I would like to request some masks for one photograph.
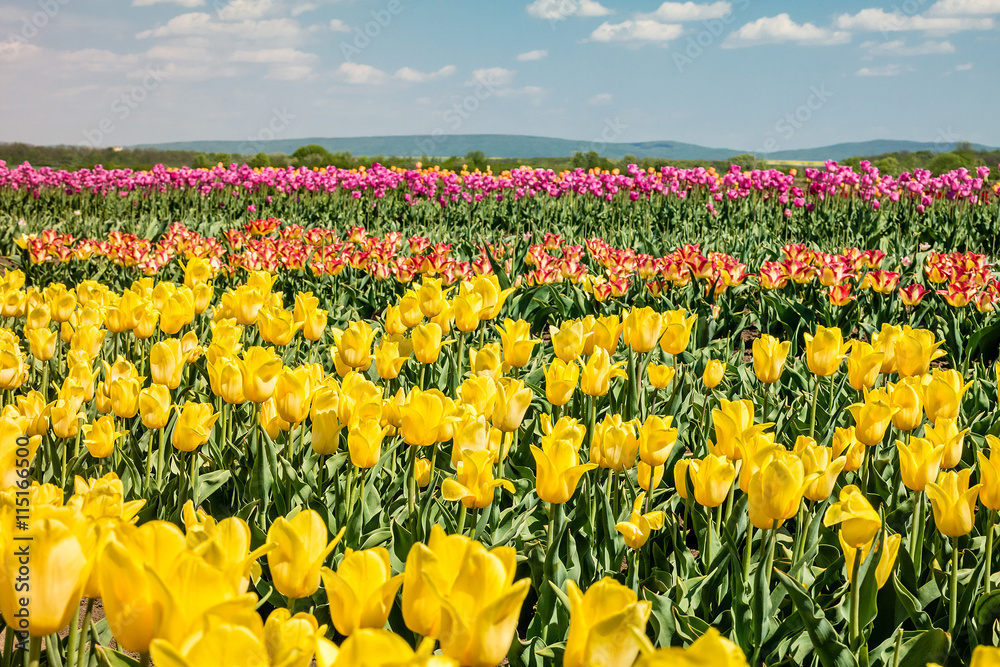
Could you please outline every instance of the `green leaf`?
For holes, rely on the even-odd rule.
[[[991,627],[996,620],[1000,619],[1000,590],[995,590],[988,594],[984,594],[977,599],[975,606],[975,617],[977,622],[980,627]]]
[[[917,637],[905,643],[902,647],[900,653],[901,657],[897,667],[923,667],[932,662],[943,664],[947,662],[951,643],[949,636],[945,631],[938,629],[930,629],[922,633]]]
[[[817,608],[806,590],[796,581],[775,568],[775,573],[788,592],[794,606],[801,617],[821,664],[825,667],[857,667],[857,661],[846,646],[838,641],[839,636],[833,626],[826,618],[821,609]]]

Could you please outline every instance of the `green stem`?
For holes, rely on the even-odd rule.
[[[162,490],[163,481],[166,456],[166,446],[165,437],[167,425],[166,424],[163,428],[159,429],[159,442],[157,468],[157,489]]]
[[[958,565],[958,536],[952,538],[952,547],[949,604],[949,631],[953,638],[955,637],[957,626]]]
[[[753,525],[748,519],[747,523],[746,536],[746,541],[743,556],[742,568],[743,576],[743,580],[746,585],[749,581],[749,577],[751,556],[753,533]]]
[[[996,510],[992,510],[988,513],[987,532],[986,559],[985,584],[985,593],[988,595],[991,591],[992,558],[994,541],[994,532],[996,514]]]
[[[289,597],[287,600],[287,608],[290,614],[294,616],[295,612],[295,608],[297,600],[297,598],[293,597]]]
[[[796,564],[801,558],[804,550],[805,534],[805,526],[806,504],[804,499],[800,501],[796,517],[796,531],[794,539],[792,565]]]
[[[464,534],[465,525],[468,511],[467,507],[463,503],[460,508],[458,517],[456,533],[462,535],[460,534]]]
[[[813,394],[810,414],[809,431],[810,438],[815,438],[816,412],[817,407],[819,390],[821,381],[821,378],[817,376]]]
[[[856,650],[859,646],[860,642],[860,623],[859,619],[860,603],[860,591],[861,583],[859,580],[859,573],[862,560],[862,548],[858,547],[855,551],[855,555],[853,564],[850,591],[850,643],[852,648]]]
[[[198,451],[193,451],[188,454],[190,458],[190,473],[189,477],[190,485],[190,496],[194,509],[198,508],[199,501],[197,488],[199,475],[198,458]]]
[[[15,633],[11,627],[7,626],[5,630],[4,646],[2,654],[0,654],[0,664],[3,667],[10,667],[10,663],[14,652],[14,643]]]
[[[28,667],[39,667],[40,663],[41,644],[42,638],[40,637],[30,637],[29,644]]]
[[[408,477],[408,492],[407,496],[408,510],[408,520],[410,524],[411,532],[411,536],[416,540],[416,495],[417,491],[416,466],[416,447],[411,445],[409,448],[410,460],[410,469]]]
[[[918,490],[916,508],[914,518],[914,526],[911,535],[911,547],[909,550],[913,563],[918,585],[920,580],[921,566],[923,547],[923,539],[926,517],[925,505],[926,501],[926,496],[924,492]]]
[[[89,664],[89,652],[86,659],[84,657],[84,649],[87,643],[89,633],[94,602],[94,598],[88,598],[85,614],[77,648],[77,657],[76,667],[84,667]]]
[[[705,550],[705,558],[704,562],[705,566],[705,572],[708,573],[712,559],[712,553],[713,531],[714,529],[711,508],[706,508],[706,518],[707,524],[706,529]]]

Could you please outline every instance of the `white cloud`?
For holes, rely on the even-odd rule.
[[[955,68],[956,71],[968,71],[974,68],[972,63],[964,63],[966,64],[957,65]]]
[[[386,79],[388,75],[384,72],[372,66],[353,62],[345,62],[340,65],[337,71],[341,78],[347,83],[357,85],[373,84],[375,85],[383,83]]]
[[[215,37],[221,35],[227,35],[237,37],[242,40],[258,39],[259,40],[268,40],[297,37],[300,32],[299,24],[289,19],[275,19],[259,21],[245,20],[237,23],[233,22],[226,23],[214,21],[208,13],[195,12],[182,14],[172,19],[165,25],[141,32],[135,36],[140,39],[168,37],[187,37],[192,36]]]
[[[314,62],[318,60],[318,55],[303,52],[290,48],[275,48],[271,49],[239,50],[234,52],[230,58],[231,62],[262,63],[297,63]]]
[[[919,15],[909,16],[896,12],[887,12],[880,8],[866,8],[853,15],[843,14],[836,18],[835,25],[844,30],[881,32],[912,31],[925,31],[943,34],[969,30],[988,30],[994,28],[993,18],[947,18],[927,17]]]
[[[596,42],[615,42],[619,41],[634,42],[653,42],[666,43],[681,36],[684,30],[682,26],[675,24],[666,24],[650,19],[638,19],[634,20],[627,20],[617,24],[605,22],[591,33],[589,40]]]
[[[201,6],[205,4],[205,0],[133,0],[132,5],[137,7],[150,6],[157,4],[164,4],[171,3],[190,8]]]
[[[476,69],[465,83],[465,85],[470,86],[487,85],[497,87],[509,85],[514,79],[515,71],[499,67]]]
[[[896,76],[906,71],[901,65],[895,64],[888,64],[883,66],[871,67],[863,67],[856,72],[856,76],[865,77],[883,77]]]
[[[902,39],[884,42],[869,41],[861,44],[861,48],[874,56],[886,55],[891,56],[912,56],[949,54],[954,53],[956,49],[949,41],[927,41],[909,47]]]
[[[571,16],[590,17],[596,17],[610,15],[612,11],[594,0],[534,0],[526,9],[532,17],[554,21],[562,20]]]
[[[593,106],[598,106],[611,104],[613,101],[613,96],[608,93],[602,93],[594,96],[589,99],[587,103]]]
[[[850,41],[850,33],[821,28],[811,23],[796,24],[786,12],[773,17],[763,17],[742,26],[727,37],[722,44],[723,48],[735,48],[765,44],[792,42],[807,45],[825,45],[842,44]]]
[[[229,21],[255,19],[262,18],[276,8],[276,3],[272,0],[232,0],[220,9],[219,8],[218,14],[221,19]]]
[[[334,32],[343,32],[347,33],[351,32],[350,26],[346,24],[343,20],[339,19],[332,19],[329,24],[330,29]]]
[[[401,81],[407,83],[423,83],[451,76],[455,73],[456,67],[452,65],[445,66],[434,72],[424,73],[405,66],[397,71],[393,75],[369,65],[350,62],[344,62],[337,70],[338,78],[347,83],[357,85],[380,85],[392,80]]]
[[[927,15],[932,16],[956,16],[983,15],[1000,13],[1000,0],[939,0],[928,10]]]
[[[302,3],[304,4],[297,5],[292,8],[290,13],[294,18],[304,13],[318,9],[319,7],[318,5],[311,3]]]
[[[493,93],[498,97],[516,97],[520,96],[539,97],[546,92],[544,88],[537,86],[527,86],[520,88],[502,88]]]
[[[535,61],[543,59],[548,56],[548,50],[533,50],[520,54],[515,58],[519,61]]]
[[[456,72],[456,67],[452,65],[448,65],[434,72],[425,73],[406,67],[400,69],[393,75],[397,79],[412,83],[422,83],[447,77],[452,75]]]
[[[701,4],[690,1],[686,2],[665,2],[647,17],[664,22],[680,22],[721,18],[730,13],[732,6],[730,2],[720,1],[707,4]]]

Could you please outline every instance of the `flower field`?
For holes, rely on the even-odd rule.
[[[246,169],[62,172],[0,165],[1,245],[6,258],[0,281],[0,602],[4,633],[0,666],[33,665],[443,666],[794,665],[902,667],[1000,663],[1000,560],[994,548],[1000,497],[1000,426],[997,388],[1000,208],[990,171],[884,176],[865,162],[858,172],[832,164],[798,173],[689,170],[554,173],[526,168],[500,174],[437,171]]]

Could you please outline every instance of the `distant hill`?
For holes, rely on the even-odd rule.
[[[619,159],[631,154],[639,158],[655,158],[677,160],[724,160],[736,155],[751,152],[739,149],[713,148],[680,142],[658,141],[627,143],[608,143],[519,135],[485,134],[481,135],[416,135],[328,138],[319,137],[252,142],[246,141],[192,141],[140,145],[136,148],[250,155],[261,152],[291,154],[302,145],[317,144],[332,152],[349,152],[354,155],[375,156],[462,156],[472,151],[481,151],[491,158],[508,158],[567,157],[577,152],[596,152],[607,159]],[[844,143],[814,148],[778,151],[758,156],[768,160],[840,160],[854,156],[868,156],[907,151],[912,152],[927,150],[937,153],[955,150],[955,143],[918,142],[899,140],[874,140],[865,142]],[[994,150],[987,146],[973,145],[978,150]]]

